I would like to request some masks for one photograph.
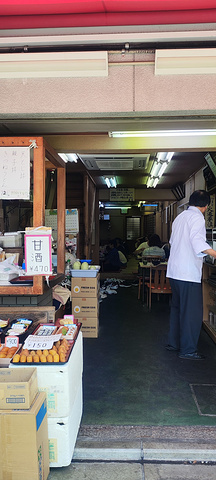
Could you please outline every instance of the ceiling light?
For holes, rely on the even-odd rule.
[[[108,188],[112,187],[111,186],[111,185],[110,181],[108,177],[105,177],[104,179]]]
[[[155,188],[159,181],[159,179],[160,178],[156,177],[153,182],[153,188]]]
[[[161,177],[165,171],[166,167],[167,169],[168,163],[166,162],[162,162],[164,163],[160,164],[160,169],[158,173],[158,178],[162,178]]]
[[[117,184],[116,179],[115,177],[104,177],[104,179],[108,188],[116,188]]]
[[[129,206],[107,206],[104,208],[109,209],[130,209],[133,207]]]
[[[198,130],[175,130],[153,131],[123,131],[109,132],[109,137],[116,138],[138,137],[183,137],[188,136],[186,137],[193,136],[212,136],[216,135],[216,130],[214,129],[202,129]]]
[[[147,188],[152,187],[153,186],[154,178],[153,177],[149,177],[147,181]]]
[[[66,154],[64,153],[58,153],[58,155],[66,162],[64,163],[70,162],[72,163],[73,162],[77,163],[78,158],[79,158],[77,154],[73,153]]]

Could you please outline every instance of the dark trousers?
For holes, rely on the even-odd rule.
[[[172,290],[172,296],[170,316],[170,326],[168,344],[180,350],[180,354],[193,353],[197,350],[197,345],[201,329],[203,317],[203,308],[202,285],[201,283],[182,281],[173,279],[169,279]]]

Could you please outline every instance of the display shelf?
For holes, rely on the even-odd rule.
[[[216,315],[216,283],[213,281],[211,281],[211,275],[214,274],[216,275],[216,266],[213,264],[204,263],[203,268],[203,323],[203,327],[216,344],[216,328],[214,325],[210,325],[209,317],[209,313],[211,312]]]
[[[46,171],[52,169],[57,169],[57,208],[58,212],[57,225],[58,232],[57,237],[57,274],[64,275],[65,265],[65,219],[66,197],[65,193],[66,189],[66,172],[65,163],[52,147],[41,137],[34,137],[36,148],[34,148],[33,171],[33,228],[45,225],[45,187]],[[33,276],[33,285],[29,286],[25,285],[0,285],[0,295],[38,295],[42,295],[47,287],[44,276]],[[29,147],[33,141],[31,137],[0,137],[0,146],[9,147]],[[60,279],[56,277],[56,279],[60,284]]]
[[[216,344],[216,328],[214,326],[210,325],[209,321],[203,321],[203,327],[205,330],[209,335]]]

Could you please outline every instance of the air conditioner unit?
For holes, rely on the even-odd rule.
[[[180,201],[181,200],[185,197],[185,186],[182,184],[176,184],[171,190],[174,195],[176,199],[176,200]]]

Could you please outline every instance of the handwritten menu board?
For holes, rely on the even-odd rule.
[[[0,199],[18,199],[29,200],[30,196],[30,147],[0,147]]]

